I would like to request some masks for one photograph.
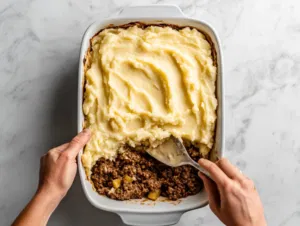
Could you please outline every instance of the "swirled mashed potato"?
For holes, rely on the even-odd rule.
[[[88,175],[95,162],[101,157],[112,159],[121,151],[125,144],[135,147],[146,142],[152,145],[172,135],[188,140],[200,148],[201,153],[205,155],[209,152],[213,144],[216,115],[217,100],[215,94],[216,68],[213,63],[211,46],[202,33],[195,29],[187,28],[178,30],[168,27],[150,26],[144,29],[134,26],[125,29],[117,28],[106,29],[102,31],[91,40],[91,46],[86,56],[85,69],[85,87],[83,109],[85,117],[85,127],[91,128],[93,135],[86,147],[82,156],[82,161]]]

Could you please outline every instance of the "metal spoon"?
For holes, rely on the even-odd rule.
[[[158,146],[154,148],[148,148],[147,153],[159,161],[167,165],[172,167],[176,167],[184,165],[190,165],[194,167],[204,174],[211,178],[210,174],[191,158],[188,153],[182,142],[177,138],[171,135],[170,139],[168,139]]]

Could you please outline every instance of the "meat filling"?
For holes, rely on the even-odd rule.
[[[146,197],[152,200],[156,200],[160,196],[166,197],[171,200],[177,200],[188,196],[197,194],[202,189],[203,185],[197,174],[197,170],[190,166],[182,166],[174,168],[164,165],[143,151],[139,151],[128,148],[128,150],[119,154],[115,160],[109,160],[101,157],[92,168],[92,172],[91,179],[97,192],[100,194],[116,200],[121,200],[138,199]],[[191,157],[196,161],[201,157],[198,149],[193,148],[189,148],[188,151]]]

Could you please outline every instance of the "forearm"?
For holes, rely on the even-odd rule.
[[[57,206],[60,202],[62,198],[62,196],[46,190],[44,189],[40,189],[20,214],[12,225],[15,226],[33,226],[31,225],[38,226],[42,226],[46,225],[49,219],[49,218]]]

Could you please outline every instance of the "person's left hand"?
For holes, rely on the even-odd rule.
[[[53,194],[57,197],[63,198],[71,186],[74,180],[76,174],[77,168],[76,156],[79,152],[89,140],[91,136],[90,130],[84,130],[71,140],[71,142],[63,144],[48,151],[45,155],[41,157],[40,166],[40,177],[39,181],[38,192],[43,191],[47,193]]]

